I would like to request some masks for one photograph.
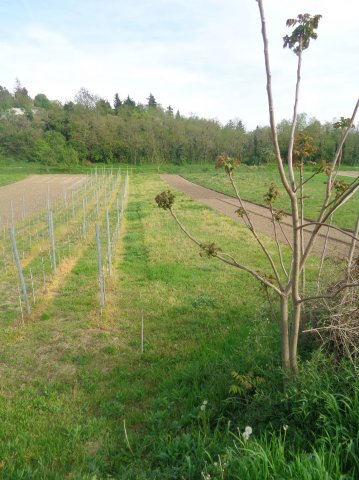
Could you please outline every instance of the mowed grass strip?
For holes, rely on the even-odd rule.
[[[290,203],[284,189],[281,184],[278,170],[275,165],[259,166],[248,166],[243,164],[235,170],[234,177],[240,193],[243,199],[255,202],[264,205],[264,197],[268,190],[271,183],[275,183],[278,187],[281,194],[274,204],[275,208],[281,209],[290,212]],[[229,195],[234,196],[235,194],[227,176],[223,170],[216,170],[214,164],[199,166],[187,166],[176,170],[187,179],[193,182]],[[312,219],[316,219],[318,215],[325,196],[325,192],[327,177],[326,173],[320,173],[307,183],[304,188],[305,198],[305,218]],[[333,219],[334,223],[339,227],[354,230],[359,207],[359,195],[356,195],[334,214]],[[337,176],[337,180],[343,180],[350,184],[355,178]],[[304,175],[305,179],[314,173],[309,168]]]
[[[46,173],[47,170],[45,166],[34,162],[23,161],[16,159],[5,157],[0,153],[0,187],[23,179],[32,174],[37,173]]]
[[[134,174],[131,179],[130,192],[122,238],[116,253],[115,273],[107,286],[108,303],[103,316],[98,314],[96,249],[94,244],[90,246],[39,318],[20,329],[0,332],[1,351],[0,444],[0,477],[10,479],[121,478],[199,478],[208,453],[215,455],[224,450],[226,435],[214,428],[222,416],[227,423],[230,413],[225,413],[232,371],[270,371],[280,363],[280,353],[276,307],[270,313],[265,293],[252,278],[216,261],[199,256],[198,250],[183,235],[168,214],[158,209],[154,202],[155,195],[167,187],[156,175]],[[221,247],[260,269],[265,265],[249,233],[245,228],[177,193],[176,203],[179,214],[191,231],[203,241],[216,241]],[[141,316],[144,320],[144,355],[140,354]],[[200,408],[205,399],[208,403],[208,416],[204,424]],[[246,419],[236,418],[237,427],[244,428]],[[196,431],[204,433],[196,444]],[[275,252],[274,244],[268,241],[271,251]]]
[[[46,165],[38,162],[15,159],[16,158],[4,157],[0,152],[0,186],[6,185],[23,179],[32,174],[65,173],[88,173],[91,168],[87,165],[58,163],[50,165]],[[93,168],[98,168],[98,170],[106,165],[96,164]],[[113,166],[114,170],[118,168],[118,164]],[[107,164],[105,168],[109,168]]]

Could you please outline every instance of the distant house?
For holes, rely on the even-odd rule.
[[[25,110],[23,108],[13,107],[12,106],[3,116],[2,114],[2,118],[6,117],[7,114],[12,114],[17,116],[21,116],[26,114]],[[31,110],[33,114],[36,114],[38,112],[38,108],[34,108]]]
[[[10,109],[7,111],[16,115],[24,115],[25,113],[25,111],[21,108],[14,107]]]

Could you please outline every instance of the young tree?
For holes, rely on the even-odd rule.
[[[224,167],[239,203],[238,213],[243,219],[269,264],[272,273],[260,272],[236,259],[231,255],[224,253],[213,243],[203,244],[193,236],[180,221],[173,210],[174,196],[170,191],[163,192],[155,198],[159,207],[168,210],[181,229],[206,255],[215,257],[227,264],[244,271],[250,274],[277,294],[280,303],[281,323],[282,367],[288,373],[296,373],[298,369],[297,359],[298,341],[303,303],[319,297],[307,297],[305,293],[304,268],[318,234],[322,227],[335,228],[328,221],[336,210],[353,196],[359,188],[359,176],[350,184],[337,183],[336,176],[344,143],[349,133],[359,106],[357,102],[352,115],[345,123],[337,150],[331,163],[324,163],[305,180],[303,174],[304,160],[314,152],[308,136],[296,137],[297,112],[299,93],[302,58],[302,54],[309,46],[311,40],[317,38],[317,30],[321,16],[304,14],[292,19],[287,20],[287,27],[293,27],[292,35],[286,35],[283,39],[285,48],[292,49],[297,56],[297,76],[293,112],[289,137],[287,158],[288,164],[288,175],[286,172],[279,145],[278,136],[275,120],[266,24],[262,0],[257,0],[261,22],[267,85],[267,91],[271,133],[274,154],[281,181],[291,205],[292,225],[291,229],[292,235],[291,241],[292,255],[289,267],[285,265],[280,244],[277,235],[277,226],[281,220],[281,213],[273,207],[279,192],[275,185],[271,184],[265,200],[272,215],[273,225],[279,260],[275,260],[258,235],[238,189],[234,181],[233,172],[239,162],[225,154],[217,157],[216,168]],[[316,222],[304,222],[304,186],[312,177],[323,171],[327,176],[325,198]],[[304,244],[303,228],[309,225],[313,227],[310,233],[309,240]],[[359,285],[359,283],[348,281],[341,286],[339,290]],[[357,236],[347,232],[348,236],[358,241]]]
[[[0,86],[0,111],[5,111],[12,107],[13,103],[13,98],[9,91],[4,87]]]
[[[126,99],[124,100],[123,105],[125,105],[131,108],[135,108],[136,106],[136,102],[128,95]]]
[[[115,93],[114,100],[114,108],[117,112],[119,110],[122,104],[122,101],[121,101],[119,96],[118,93]]]
[[[240,132],[245,133],[246,129],[244,124],[241,119],[236,119],[235,124],[235,129]]]
[[[100,114],[105,115],[112,113],[112,108],[110,104],[107,100],[101,98],[97,101],[96,105],[96,109]]]
[[[75,103],[83,106],[88,109],[95,109],[97,104],[100,99],[97,95],[93,94],[87,89],[83,87],[76,93],[75,98]]]
[[[14,107],[21,108],[25,110],[30,110],[32,106],[32,102],[33,103],[31,98],[28,94],[28,90],[24,87],[21,84],[20,79],[16,78],[14,90]]]
[[[51,107],[51,103],[50,101],[45,94],[39,93],[34,98],[34,106],[37,107],[42,108],[46,110],[49,110]]]
[[[155,98],[151,92],[150,94],[147,100],[148,100],[148,102],[147,106],[150,108],[155,108],[157,107],[157,103],[155,99]]]

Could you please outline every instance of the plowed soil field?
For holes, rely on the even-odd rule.
[[[5,225],[13,222],[15,223],[38,211],[47,208],[49,202],[51,204],[61,197],[71,195],[71,191],[76,190],[80,185],[86,181],[86,175],[76,174],[46,174],[42,175],[33,175],[23,180],[1,187],[0,188],[0,217],[1,225]]]

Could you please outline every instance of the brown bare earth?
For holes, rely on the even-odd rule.
[[[191,182],[178,175],[172,174],[165,174],[160,177],[166,181],[169,185],[185,193],[194,199],[230,217],[234,220],[243,224],[243,220],[234,212],[239,206],[238,200],[232,197],[201,186]],[[268,208],[247,201],[243,201],[244,204],[251,217],[252,222],[256,230],[274,239],[274,230],[270,212]],[[337,230],[330,229],[326,251],[328,256],[339,258],[347,257],[351,242],[351,237]],[[281,222],[283,232],[278,228],[278,238],[280,242],[287,243],[286,238],[291,241],[291,217],[287,214]],[[323,227],[322,233],[318,235],[312,250],[314,254],[321,255],[323,249],[327,228]],[[310,233],[314,227],[310,225],[304,229],[304,239],[306,243],[309,239]]]
[[[0,188],[0,215],[1,225],[5,225],[11,223],[13,218],[14,223],[19,221],[36,212],[47,208],[49,199],[51,205],[61,197],[67,195],[84,183],[86,179],[86,175],[76,174],[46,174],[42,175],[33,175],[23,180],[4,186]]]
[[[354,177],[355,178],[359,175],[359,171],[358,170],[356,171],[344,171],[340,170],[342,171],[338,171],[338,174],[342,176]]]

